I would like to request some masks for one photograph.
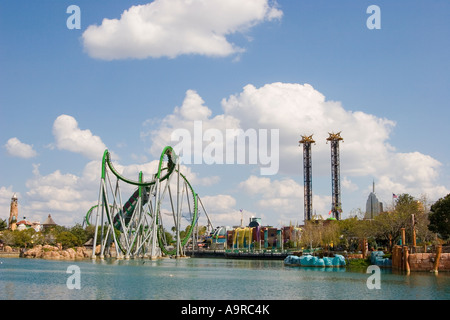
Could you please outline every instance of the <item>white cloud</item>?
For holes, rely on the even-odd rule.
[[[178,145],[178,141],[171,141],[171,136],[175,129],[184,129],[188,131],[191,138],[192,154],[192,158],[195,158],[194,139],[202,140],[203,136],[197,137],[194,130],[194,120],[202,121],[202,127],[203,131],[207,130],[211,128],[222,130],[224,133],[226,129],[234,129],[239,128],[239,120],[233,117],[222,115],[211,117],[212,111],[205,105],[203,100],[197,92],[193,90],[187,90],[184,101],[180,107],[175,107],[173,113],[168,115],[160,121],[159,125],[155,125],[155,121],[147,120],[146,123],[149,123],[153,129],[149,132],[141,134],[144,137],[150,137],[152,144],[149,152],[154,156],[158,156],[163,148],[168,145],[174,146]],[[210,143],[205,142],[204,145],[210,145]],[[199,134],[203,135],[203,132]]]
[[[118,173],[132,180],[138,181],[139,172],[142,172],[145,181],[150,181],[158,170],[159,160],[153,160],[145,163],[139,164],[135,164],[123,165],[118,163],[112,159],[114,168],[118,171]],[[180,171],[194,188],[195,191],[195,186],[210,186],[215,184],[220,181],[220,177],[216,176],[200,177],[197,173],[193,172],[191,167],[188,167],[184,165],[180,165]]]
[[[277,180],[266,177],[259,177],[252,175],[246,180],[242,182],[238,185],[239,190],[241,190],[254,198],[258,207],[264,211],[269,212],[276,217],[277,224],[286,224],[290,221],[296,221],[300,222],[299,218],[303,216],[303,186],[300,185],[291,178],[284,178]]]
[[[398,194],[407,193],[417,197],[422,195],[426,195],[433,201],[437,200],[441,197],[449,193],[450,191],[446,186],[437,183],[439,177],[440,167],[443,165],[438,161],[430,156],[417,152],[401,153],[392,154],[392,156],[387,162],[388,168],[380,172],[379,178],[377,182],[377,193],[385,200],[392,200],[392,193]]]
[[[0,205],[8,205],[9,208],[10,201],[15,192],[13,191],[12,186],[6,187],[2,186],[1,188],[0,186]],[[9,209],[8,212],[9,214]]]
[[[355,191],[358,190],[358,186],[349,179],[349,178],[345,176],[341,179],[341,183],[342,187],[351,191]]]
[[[33,220],[43,221],[50,213],[57,224],[68,226],[82,222],[87,212],[93,205],[97,204],[101,172],[101,156],[106,148],[100,137],[93,135],[90,130],[81,130],[75,118],[67,115],[61,115],[54,121],[53,130],[55,141],[53,148],[79,153],[92,160],[88,161],[81,173],[65,172],[57,169],[48,174],[41,174],[39,164],[33,164],[33,175],[25,183],[26,190],[20,198],[20,210],[19,214]],[[139,172],[143,172],[145,181],[149,181],[157,171],[159,160],[148,161],[141,164],[133,164],[123,165],[117,162],[119,158],[111,151],[112,158],[115,167],[122,175],[132,180],[138,180]],[[181,170],[195,190],[200,186],[208,187],[216,184],[220,181],[220,177],[216,175],[210,175],[204,178],[190,168],[181,164]],[[8,214],[10,199],[14,192],[12,186],[8,187],[0,186],[0,207],[4,213]],[[129,198],[136,186],[121,184],[121,191],[125,200]],[[156,159],[159,159],[162,149],[158,150]]]
[[[65,150],[81,154],[91,160],[102,158],[101,157],[107,146],[101,141],[100,137],[93,135],[90,130],[82,130],[78,127],[78,123],[74,117],[67,115],[61,115],[54,121],[53,128],[53,133],[55,140],[56,146],[58,149]]]
[[[13,191],[13,187],[11,186],[7,187],[1,186],[0,189],[0,211],[2,214],[0,215],[0,219],[6,219],[8,222],[10,211],[10,207],[11,199],[15,192]],[[20,194],[16,193],[16,197],[20,198]]]
[[[241,205],[246,214],[244,224],[248,221],[249,214],[263,218],[264,223],[279,225],[296,221],[301,222],[303,215],[303,186],[294,179],[301,179],[302,148],[297,145],[301,134],[313,134],[317,144],[312,146],[313,168],[313,178],[330,177],[330,146],[325,142],[329,131],[341,131],[345,141],[341,144],[341,167],[344,215],[355,207],[354,202],[365,190],[361,183],[366,177],[370,184],[375,178],[378,197],[383,202],[389,201],[393,193],[408,193],[414,196],[425,194],[432,200],[449,193],[448,187],[439,182],[441,163],[432,157],[416,151],[401,153],[389,144],[389,137],[395,125],[393,121],[358,111],[354,112],[345,109],[339,102],[327,101],[323,95],[308,84],[271,83],[258,88],[252,85],[245,86],[241,92],[222,100],[223,113],[215,115],[196,91],[188,89],[183,103],[155,125],[153,120],[152,130],[142,134],[153,142],[150,152],[158,160],[162,149],[167,145],[173,145],[178,142],[170,141],[171,135],[177,129],[184,128],[195,138],[193,122],[201,120],[203,132],[209,129],[217,129],[224,132],[228,129],[280,129],[280,172],[278,176],[263,177],[252,174],[244,182],[234,181],[236,195],[225,195],[223,190],[208,189],[208,196],[201,197],[215,225],[239,225]],[[73,117],[62,115],[56,119],[53,128],[55,146],[59,149],[80,153],[95,161],[88,162],[82,174],[64,173],[58,170],[46,175],[41,175],[36,165],[33,178],[27,181],[26,203],[24,210],[45,216],[50,212],[59,212],[60,224],[78,222],[89,208],[97,202],[100,174],[100,156],[106,147],[99,137],[95,136],[88,130],[81,130]],[[195,189],[199,186],[213,186],[223,179],[224,185],[237,176],[235,166],[222,166],[217,174],[204,177],[193,171],[194,167],[182,164],[182,171]],[[322,188],[313,182],[313,208],[318,214],[327,215],[331,204],[330,190],[328,180]],[[141,164],[117,165],[117,169],[130,179],[137,180],[140,170],[148,180],[156,171],[157,160]],[[351,207],[347,205],[350,196],[353,203]],[[361,206],[365,204],[365,199],[360,198]]]
[[[211,196],[202,196],[201,201],[207,211],[209,217],[214,225],[214,227],[227,225],[228,226],[239,226],[242,218],[243,225],[248,225],[249,219],[251,217],[261,217],[261,216],[252,211],[245,208],[237,207],[237,202],[235,198],[229,195],[223,194],[219,194]],[[199,210],[201,219],[203,212],[201,206]],[[200,223],[206,224],[205,218],[202,218]],[[240,211],[242,208],[242,212]]]
[[[50,212],[56,223],[63,225],[72,225],[76,223],[82,223],[86,213],[92,206],[97,204],[101,172],[101,160],[88,161],[80,175],[69,173],[62,173],[59,169],[47,175],[42,175],[39,169],[39,165],[34,165],[33,177],[26,181],[27,190],[26,197],[23,207],[23,211],[26,216],[35,217],[36,220],[44,220]],[[138,181],[139,172],[143,171],[144,181],[150,181],[157,170],[158,166],[159,160],[155,160],[141,164],[122,165],[113,160],[115,169],[122,175],[128,179]],[[219,176],[201,177],[196,173],[192,171],[190,167],[181,166],[181,172],[184,174],[195,190],[200,186],[211,186],[219,181]],[[129,185],[121,183],[120,188],[122,196],[122,201],[126,201],[136,188],[134,185]],[[12,193],[11,188],[6,189],[2,188],[0,191],[0,197],[5,193],[4,200],[0,205],[5,201],[5,206]],[[114,175],[110,174],[111,182],[115,185],[115,179]],[[172,183],[176,184],[176,179],[172,179]]]
[[[31,158],[36,156],[37,154],[32,145],[26,144],[20,141],[18,138],[14,137],[15,138],[10,138],[5,145],[5,149],[6,148],[8,153],[12,156],[23,158]]]
[[[232,210],[236,210],[236,199],[229,195],[218,194],[220,195],[210,196],[205,196],[200,199],[202,199],[202,203],[204,204],[206,208],[211,208],[211,214],[222,213]]]
[[[275,221],[279,225],[287,225],[290,223],[297,224],[303,224],[304,210],[303,186],[299,184],[291,178],[286,178],[274,179],[274,177],[259,177],[252,175],[246,180],[241,182],[238,186],[240,190],[254,198],[259,209],[266,213],[265,216],[271,216],[271,221]],[[317,194],[313,194],[313,214],[321,215],[325,219],[327,218],[331,203],[331,196],[326,196]]]
[[[157,58],[165,56],[171,58],[184,54],[196,54],[210,56],[226,56],[244,51],[245,50],[229,42],[226,37],[237,32],[241,33],[262,22],[281,18],[283,12],[277,8],[275,3],[267,0],[224,0],[156,0],[148,4],[134,6],[124,11],[119,19],[104,19],[100,26],[90,25],[82,35],[85,49],[91,57],[108,60],[131,58],[141,59],[150,57]]]
[[[279,144],[280,174],[293,177],[302,175],[302,148],[297,144],[302,135],[314,134],[313,138],[317,142],[312,147],[313,179],[330,177],[330,146],[326,140],[329,132],[340,132],[344,140],[340,145],[340,152],[343,200],[344,211],[353,209],[357,205],[352,195],[352,207],[346,205],[349,196],[358,190],[365,189],[359,184],[366,177],[370,183],[375,179],[381,200],[390,199],[392,192],[397,193],[407,192],[414,196],[426,194],[432,199],[441,197],[450,192],[448,188],[439,182],[440,162],[430,156],[418,152],[400,153],[388,142],[395,125],[394,121],[359,111],[349,111],[339,102],[326,100],[325,96],[308,84],[284,83],[271,83],[258,88],[250,84],[244,87],[242,91],[222,100],[223,113],[214,115],[197,92],[188,89],[184,103],[163,119],[147,135],[153,139],[152,154],[166,144],[175,144],[170,139],[172,132],[184,127],[194,139],[193,121],[201,120],[204,132],[210,128],[216,128],[224,132],[228,129],[279,129],[280,135]],[[249,178],[243,186],[250,194],[259,195],[260,199],[255,200],[261,207],[277,206],[293,212],[294,207],[301,205],[298,199],[303,199],[303,188],[298,185],[296,190],[286,181],[275,177],[263,178],[254,176]],[[320,198],[314,207],[328,213],[331,201],[325,194],[329,194],[329,183],[321,192],[315,183],[313,190],[314,195]],[[274,191],[277,195],[270,199],[266,198],[268,188]],[[228,167],[220,170],[227,172]],[[304,212],[298,207],[297,212]]]
[[[61,173],[59,169],[47,175],[41,175],[39,169],[39,165],[34,165],[33,177],[26,181],[26,186],[28,190],[26,193],[26,203],[23,208],[24,212],[29,216],[38,217],[42,220],[50,213],[57,224],[64,225],[72,225],[76,223],[82,223],[84,216],[91,206],[97,204],[101,162],[99,161],[91,161],[85,167],[81,176],[78,176],[71,173]]]
[[[340,102],[326,101],[324,96],[309,84],[281,83],[271,83],[259,88],[249,85],[245,86],[242,92],[222,100],[222,105],[226,115],[239,119],[242,128],[280,128],[280,169],[285,173],[292,174],[298,171],[298,162],[302,153],[301,149],[296,142],[301,139],[301,135],[308,135],[312,134],[316,144],[312,146],[313,168],[316,174],[329,174],[330,146],[325,142],[329,132],[341,132],[345,142],[341,144],[342,173],[365,175],[374,172],[376,163],[382,163],[390,150],[388,142],[389,135],[395,123],[389,120],[380,118],[361,112],[352,112],[344,109]]]

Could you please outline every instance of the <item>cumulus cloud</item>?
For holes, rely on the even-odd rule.
[[[231,96],[222,100],[223,113],[213,116],[211,111],[196,91],[188,90],[181,107],[176,107],[173,112],[163,119],[146,135],[150,137],[153,143],[151,151],[155,155],[164,145],[177,143],[170,140],[173,133],[182,128],[188,131],[192,139],[196,138],[194,128],[194,121],[201,121],[203,132],[211,128],[221,130],[225,138],[227,129],[270,129],[279,129],[279,135],[280,169],[281,173],[292,174],[299,172],[298,162],[301,157],[301,150],[297,142],[302,134],[313,134],[316,143],[313,147],[313,169],[316,174],[329,175],[330,146],[325,142],[329,132],[341,131],[345,141],[341,145],[342,171],[350,176],[373,174],[384,165],[384,161],[395,151],[388,141],[395,122],[364,113],[345,110],[339,102],[327,101],[323,95],[309,84],[273,83],[257,88],[250,84],[244,87],[242,92]],[[204,142],[205,147],[209,144]]]
[[[26,181],[25,185],[27,190],[20,199],[21,205],[20,214],[30,219],[43,221],[50,213],[58,224],[67,226],[82,222],[86,213],[93,205],[97,204],[101,172],[101,156],[106,148],[100,137],[93,135],[91,131],[87,129],[83,130],[79,128],[78,123],[75,118],[67,115],[61,115],[54,121],[53,130],[55,141],[53,146],[60,150],[66,150],[84,155],[89,159],[81,173],[63,172],[59,169],[47,174],[40,173],[40,164],[33,164],[33,176]],[[148,161],[140,164],[120,164],[116,155],[111,152],[115,167],[122,175],[132,180],[138,180],[139,172],[143,172],[145,181],[149,181],[157,171],[159,160]],[[181,165],[181,171],[195,189],[200,186],[208,187],[216,184],[220,181],[220,177],[216,175],[211,175],[204,177],[195,172],[189,167]],[[0,208],[5,212],[9,212],[10,197],[14,194],[12,186],[0,186]],[[121,184],[121,191],[125,200],[130,197],[136,186]],[[161,148],[156,159],[159,159]],[[17,145],[10,142],[9,145]],[[173,184],[177,180],[172,179]],[[14,142],[14,138],[9,140]]]
[[[330,148],[326,141],[329,132],[337,132],[341,131],[345,141],[341,145],[342,172],[354,175],[366,175],[374,172],[376,163],[385,158],[390,149],[388,141],[389,135],[395,124],[393,121],[376,117],[362,112],[354,112],[347,110],[338,102],[325,100],[325,96],[308,84],[282,83],[271,83],[258,88],[252,85],[245,86],[242,92],[231,96],[227,99],[223,99],[222,105],[226,115],[240,119],[240,123],[243,128],[280,128],[280,167],[283,172],[291,174],[298,171],[298,162],[301,151],[296,142],[301,139],[301,135],[312,135],[317,144],[312,146],[313,158],[313,169],[317,169],[315,174],[328,174],[329,166]]]
[[[12,186],[7,187],[1,186],[0,189],[0,209],[3,214],[2,213],[1,219],[9,219],[10,207],[11,200],[12,196],[16,193],[13,190]],[[17,193],[16,195],[19,199],[21,195]]]
[[[233,196],[225,194],[216,194],[218,195],[207,196],[201,197],[201,201],[206,209],[209,217],[213,222],[215,227],[223,225],[231,226],[235,226],[240,225],[241,218],[243,220],[243,224],[247,225],[250,217],[260,217],[264,218],[264,215],[257,214],[253,211],[241,208],[237,206],[237,200]],[[206,224],[204,217],[201,221],[205,226]],[[202,214],[202,210],[200,210],[200,219]]]
[[[150,120],[146,122],[152,123],[152,128],[156,128],[142,134],[145,137],[149,137],[152,143],[150,150],[151,155],[157,156],[165,146],[170,145],[175,147],[186,138],[190,140],[191,148],[191,157],[192,163],[195,156],[203,156],[203,150],[194,149],[194,139],[197,139],[197,143],[212,146],[220,143],[224,144],[224,141],[203,142],[203,132],[209,129],[217,129],[225,133],[226,129],[234,129],[239,128],[239,120],[233,117],[227,116],[222,114],[212,117],[212,111],[206,106],[204,101],[198,93],[194,90],[187,90],[185,97],[181,106],[175,107],[173,113],[168,115],[156,125]],[[196,132],[194,128],[195,121],[201,121],[201,132]],[[179,138],[177,135],[179,132]]]
[[[344,141],[341,145],[341,167],[344,214],[355,208],[354,198],[361,198],[361,207],[365,202],[365,187],[360,182],[367,178],[369,186],[375,178],[377,194],[381,201],[389,201],[393,193],[408,193],[414,196],[425,194],[432,200],[441,197],[450,192],[439,180],[441,163],[432,157],[419,152],[399,152],[388,142],[396,122],[359,111],[349,111],[339,102],[327,100],[324,95],[308,84],[282,83],[271,83],[258,88],[250,84],[244,87],[240,93],[231,95],[221,101],[223,112],[215,115],[196,90],[188,90],[182,104],[174,108],[173,112],[160,120],[150,119],[152,129],[142,134],[152,141],[151,154],[157,159],[165,145],[175,145],[179,141],[172,141],[174,131],[182,129],[194,139],[196,133],[193,123],[201,121],[202,127],[201,138],[208,129],[215,129],[225,133],[227,129],[279,129],[280,172],[277,176],[261,177],[250,170],[247,177],[241,173],[234,184],[236,194],[226,195],[219,191],[209,191],[202,199],[209,214],[214,215],[214,224],[237,225],[240,220],[240,208],[244,206],[246,223],[249,214],[259,217],[268,223],[286,224],[290,221],[298,221],[303,219],[303,186],[295,180],[301,180],[302,148],[297,144],[301,134],[313,134],[317,144],[312,145],[313,177],[327,180],[326,186],[321,188],[318,183],[313,183],[313,208],[318,214],[327,215],[331,205],[330,188],[328,180],[330,176],[330,146],[325,142],[329,132],[341,131]],[[81,175],[66,173],[57,170],[47,175],[40,175],[38,166],[34,167],[34,177],[27,182],[29,204],[28,209],[44,213],[58,210],[65,219],[75,219],[74,215],[82,216],[97,199],[100,170],[100,161],[90,161]],[[56,148],[84,154],[89,159],[98,159],[106,147],[100,139],[89,131],[80,129],[77,122],[72,116],[62,115],[55,120],[53,128]],[[201,186],[211,186],[234,175],[235,166],[225,166],[217,170],[218,174],[204,177],[193,171],[191,166],[182,164],[182,171],[194,187]],[[117,165],[117,169],[129,178],[137,177],[140,171],[144,171],[144,177],[149,177],[156,172],[157,160],[138,165]],[[347,207],[347,202],[350,197],[353,202],[352,207]],[[253,202],[246,210],[246,201]],[[204,143],[206,149],[210,144]]]
[[[208,208],[215,208],[210,212],[213,214],[226,212],[232,210],[236,210],[236,199],[233,197],[229,195],[219,194],[220,195],[210,196],[206,196],[202,197],[202,203]]]
[[[113,164],[115,169],[122,175],[132,180],[138,180],[139,173],[142,172],[143,173],[144,181],[151,181],[158,170],[159,160],[155,160],[140,164],[134,164],[124,165],[117,163],[113,158]],[[192,186],[210,186],[215,184],[219,182],[220,178],[219,176],[213,175],[206,177],[200,177],[196,172],[192,171],[192,168],[184,165],[180,165],[180,171],[186,178]]]
[[[54,121],[53,128],[53,133],[55,140],[56,146],[58,149],[65,150],[81,154],[91,160],[100,158],[107,146],[101,141],[100,137],[93,135],[89,129],[83,130],[79,128],[78,123],[74,117],[67,115],[61,115]]]
[[[20,141],[18,138],[14,137],[15,138],[10,138],[5,145],[5,147],[9,155],[22,158],[31,158],[36,156],[37,154],[32,145],[27,144]]]
[[[390,199],[392,193],[409,193],[415,196],[427,193],[432,199],[442,197],[450,191],[438,181],[441,163],[430,156],[418,152],[400,153],[389,143],[390,136],[396,125],[395,121],[359,111],[348,110],[338,101],[327,100],[323,94],[308,84],[286,83],[269,83],[258,88],[250,84],[244,87],[242,91],[221,100],[223,113],[214,115],[197,92],[188,89],[182,105],[160,121],[147,135],[152,138],[154,151],[167,144],[175,144],[170,135],[183,127],[194,140],[195,133],[193,123],[200,120],[205,133],[209,128],[215,128],[225,133],[227,129],[279,129],[279,144],[280,174],[291,176],[301,175],[302,148],[298,143],[302,135],[312,135],[316,142],[312,147],[313,177],[326,178],[330,177],[330,146],[326,139],[331,132],[340,132],[344,140],[340,145],[340,151],[343,199],[344,204],[348,194],[358,192],[358,198],[365,189],[360,183],[366,177],[369,185],[375,178],[378,192],[382,199]],[[288,181],[258,177],[250,177],[244,186],[248,192],[263,197],[258,203],[261,207],[276,206],[290,210],[299,205],[298,199],[303,197],[303,188],[298,185],[291,188],[287,188]],[[317,210],[329,211],[331,201],[324,194],[330,193],[328,183],[324,192],[319,192],[317,186],[312,192],[318,197]],[[264,198],[266,188],[286,192],[297,192],[289,197],[281,194],[273,199]],[[204,150],[208,147],[208,143],[203,143]]]
[[[84,216],[91,206],[97,203],[98,195],[98,187],[100,179],[100,161],[91,161],[85,167],[82,174],[80,176],[70,173],[62,173],[59,169],[47,175],[42,175],[39,170],[39,165],[34,165],[33,173],[33,177],[26,181],[26,186],[28,190],[25,195],[26,197],[26,203],[23,208],[27,214],[45,219],[50,212],[55,221],[61,225],[72,225],[76,223],[81,223]]]
[[[264,211],[269,211],[277,217],[277,224],[286,224],[288,221],[299,220],[303,211],[303,187],[290,178],[274,179],[266,177],[260,177],[252,175],[246,180],[242,182],[237,187],[255,200],[258,207]]]
[[[358,186],[349,179],[349,178],[345,176],[341,179],[341,183],[342,187],[351,191],[355,191],[358,190]]]
[[[131,58],[141,59],[150,57],[157,58],[165,56],[171,58],[184,54],[196,54],[208,56],[226,56],[245,51],[227,40],[227,36],[238,32],[242,33],[254,26],[265,21],[270,21],[281,18],[283,12],[278,9],[275,2],[266,0],[224,0],[156,0],[148,4],[134,6],[124,11],[119,19],[104,19],[100,25],[90,25],[82,35],[85,50],[91,57],[108,60]]]
[[[422,195],[426,195],[434,201],[445,195],[450,193],[450,189],[445,186],[438,183],[440,169],[442,165],[440,162],[428,155],[425,155],[419,152],[411,152],[409,153],[391,153],[389,158],[385,160],[386,164],[379,172],[377,183],[377,192],[385,201],[391,199],[392,193],[398,194],[407,193],[418,197]]]
[[[298,183],[291,178],[285,178],[275,179],[272,177],[260,177],[251,175],[247,180],[240,182],[238,186],[239,190],[246,194],[254,199],[259,209],[265,212],[269,212],[275,220],[278,225],[286,225],[289,223],[303,223],[304,208],[303,186]],[[315,214],[320,215],[325,218],[330,209],[331,201],[331,196],[327,196],[318,194],[313,194],[313,210]]]

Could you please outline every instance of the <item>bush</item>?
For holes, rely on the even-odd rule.
[[[0,237],[4,244],[13,247],[29,248],[39,244],[43,245],[46,244],[55,245],[59,242],[65,248],[81,246],[88,240],[93,237],[94,233],[95,227],[91,226],[84,228],[78,224],[71,228],[68,228],[60,226],[56,226],[41,232],[37,232],[31,228],[22,231],[14,230],[16,231],[6,230],[2,231]]]
[[[69,231],[62,231],[64,232],[60,232],[56,237],[57,244],[58,243],[60,243],[64,250],[65,249],[71,247],[77,246],[79,242],[79,238],[76,235]]]
[[[348,267],[362,268],[366,268],[371,264],[369,258],[364,258],[366,259],[348,259],[347,264]]]

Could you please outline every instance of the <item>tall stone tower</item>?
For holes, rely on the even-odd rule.
[[[16,195],[17,194],[14,194],[11,199],[10,210],[9,224],[8,225],[9,229],[13,231],[16,229],[16,225],[18,218],[18,199]]]

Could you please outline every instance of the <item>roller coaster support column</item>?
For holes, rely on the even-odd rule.
[[[98,237],[98,232],[100,228],[100,240],[101,244],[99,256],[100,259],[104,259],[105,248],[111,243],[110,232],[115,245],[116,255],[117,258],[122,258],[119,248],[116,236],[113,225],[111,222],[113,219],[111,212],[111,207],[108,198],[106,188],[106,179],[105,162],[106,152],[105,152],[102,165],[102,173],[99,196],[98,203],[96,210],[96,220],[93,247],[92,259],[96,259],[96,245]],[[106,231],[104,227],[105,225],[104,217],[106,216],[108,222]],[[112,196],[116,199],[118,189],[118,185],[116,182],[116,193]],[[101,210],[101,218],[99,215],[99,210]]]
[[[160,255],[160,254],[157,250],[157,243],[158,217],[160,202],[160,182],[159,177],[160,176],[156,175],[155,184],[156,191],[155,196],[155,201],[152,220],[151,241],[150,256],[151,260],[156,260]]]
[[[91,259],[95,260],[96,258],[96,246],[98,234],[98,230],[99,218],[98,206],[97,205],[96,214],[96,219],[94,237],[93,244],[93,248],[92,252]],[[102,183],[101,181],[99,195],[98,204],[100,204],[100,202],[102,191],[101,193],[102,187]]]
[[[180,218],[181,214],[180,197],[180,191],[181,193],[180,186],[180,170],[179,157],[177,160],[177,206],[176,227],[176,247],[177,245],[176,252],[176,258],[178,258],[181,256],[182,252],[180,237]]]
[[[113,240],[116,247],[117,257],[119,258],[122,252],[127,258],[140,256],[144,257],[148,256],[152,259],[160,258],[162,254],[179,257],[184,255],[184,249],[191,236],[195,237],[193,231],[198,220],[198,206],[197,195],[186,178],[180,171],[180,162],[170,146],[164,148],[161,155],[157,172],[150,181],[144,182],[142,172],[140,172],[139,181],[131,180],[121,175],[114,167],[111,161],[109,151],[105,150],[102,163],[102,171],[98,203],[90,208],[86,215],[86,224],[90,225],[90,218],[96,208],[95,226],[93,259],[96,258],[95,246],[100,239],[100,258],[111,249]],[[124,204],[122,201],[119,182],[139,187]],[[177,173],[177,197],[172,197],[170,181],[176,171]],[[176,249],[171,241],[172,237],[165,230],[176,231]],[[183,235],[184,225],[184,219],[187,223],[185,236]],[[172,217],[163,219],[162,213]],[[117,178],[116,182],[111,182],[113,178]],[[176,198],[177,204],[173,204]]]

